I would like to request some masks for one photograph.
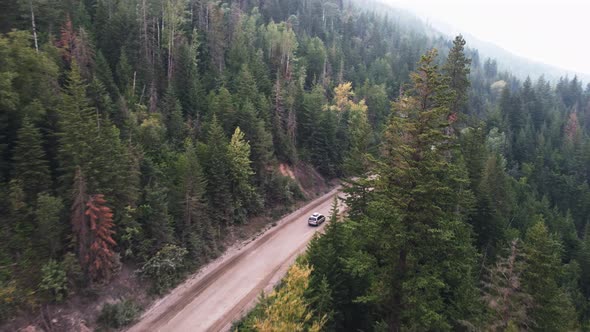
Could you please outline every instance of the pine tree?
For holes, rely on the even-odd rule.
[[[522,277],[523,288],[531,295],[534,302],[530,315],[534,329],[540,331],[553,331],[572,330],[576,328],[576,311],[568,294],[557,284],[563,272],[561,257],[563,250],[561,244],[550,235],[541,217],[527,232],[525,241],[524,250],[526,265]]]
[[[265,176],[268,172],[268,167],[273,157],[272,133],[266,129],[265,123],[263,119],[259,118],[253,104],[247,100],[242,107],[238,110],[237,119],[237,126],[244,132],[244,138],[251,146],[251,153],[252,167],[254,174],[255,183],[261,185],[264,181]]]
[[[311,136],[311,145],[310,150],[312,164],[317,167],[321,173],[329,177],[337,176],[341,174],[341,166],[344,153],[343,148],[344,143],[338,140],[338,134],[342,126],[342,121],[336,111],[330,110],[321,111],[319,122],[314,126],[314,130]]]
[[[109,118],[113,117],[115,115],[113,102],[104,85],[101,81],[97,79],[93,79],[90,83],[87,88],[87,94],[90,104],[96,111],[96,112],[100,117]]]
[[[237,107],[242,107],[245,103],[249,101],[255,105],[258,101],[258,91],[257,87],[256,82],[253,77],[249,70],[248,66],[244,64],[241,68],[236,80],[236,92],[234,96],[236,103]]]
[[[76,168],[79,167],[85,178],[89,192],[100,192],[111,197],[116,211],[134,202],[137,195],[137,174],[128,151],[121,143],[119,130],[106,119],[102,118],[96,114],[96,109],[90,107],[85,91],[87,86],[83,83],[76,65],[75,60],[72,64],[72,69],[68,74],[66,90],[59,113],[59,148],[58,155],[60,163],[61,179],[65,189],[71,187],[71,183],[74,178]]]
[[[74,61],[71,70],[68,74],[66,89],[63,99],[59,121],[59,141],[60,145],[59,150],[60,164],[64,182],[66,185],[72,181],[77,166],[81,167],[85,174],[87,174],[86,166],[92,158],[92,153],[88,137],[97,138],[98,123],[99,119],[95,117],[94,110],[89,105],[85,92],[86,87],[82,82],[78,67]]]
[[[182,107],[180,103],[172,86],[167,89],[162,102],[162,113],[165,126],[166,125],[168,136],[174,145],[181,145],[184,134],[184,122],[182,112]]]
[[[469,79],[471,60],[466,57],[464,49],[466,42],[460,34],[454,38],[453,45],[450,51],[445,64],[442,68],[443,73],[450,79],[449,86],[455,93],[452,103],[450,107],[452,112],[459,112],[467,100],[470,83]]]
[[[216,117],[214,116],[209,128],[207,138],[207,155],[205,159],[205,173],[208,181],[207,186],[208,197],[210,199],[212,210],[216,212],[213,215],[213,220],[217,223],[216,227],[229,226],[233,219],[233,203],[230,185],[232,179],[227,175],[231,174],[231,167],[228,155],[228,146],[227,139]]]
[[[110,96],[112,100],[116,100],[119,94],[119,90],[117,86],[114,81],[112,71],[106,59],[101,51],[97,51],[95,77],[103,83]]]
[[[326,103],[323,86],[316,84],[311,91],[304,94],[303,104],[297,116],[298,120],[298,131],[297,136],[299,145],[309,149],[313,148],[313,137],[321,134],[318,130],[318,126],[320,114],[322,112],[322,108]]]
[[[179,160],[180,189],[182,196],[180,203],[182,207],[182,223],[179,228],[180,238],[184,246],[194,258],[202,260],[211,255],[215,252],[215,239],[213,235],[208,214],[208,205],[205,199],[205,192],[207,184],[200,164],[197,158],[197,153],[193,143],[190,139],[186,139],[184,146],[185,150]]]
[[[228,148],[228,156],[231,168],[232,179],[233,181],[232,186],[234,206],[234,221],[245,222],[248,215],[261,208],[261,204],[260,199],[251,183],[251,180],[254,173],[251,167],[250,152],[250,144],[244,140],[244,134],[238,126],[232,136]]]
[[[471,218],[471,222],[477,235],[478,245],[482,248],[493,251],[496,247],[496,243],[502,240],[509,218],[511,217],[514,201],[508,179],[504,169],[505,160],[499,155],[492,155],[486,161],[479,180],[475,185],[477,196],[476,198],[477,202],[476,208]]]
[[[128,98],[132,96],[134,92],[132,89],[133,71],[128,59],[127,53],[125,48],[121,48],[120,55],[117,65],[116,70],[116,80],[118,84],[119,91],[121,91],[121,94]]]
[[[84,259],[84,265],[93,281],[104,281],[110,278],[117,263],[116,257],[113,248],[116,244],[112,237],[115,232],[111,229],[114,227],[113,220],[113,214],[111,210],[107,205],[103,195],[99,194],[91,196],[86,204],[87,208],[85,212],[87,219],[85,222],[89,223],[90,239],[90,246]]]
[[[29,119],[25,116],[22,126],[17,133],[17,141],[13,156],[14,166],[14,178],[21,180],[25,196],[25,201],[30,202],[36,200],[37,194],[47,191],[51,188],[51,178],[45,152],[43,151],[41,134],[37,128],[33,125]]]
[[[211,115],[215,115],[218,120],[220,121],[225,133],[231,133],[235,127],[235,115],[236,111],[234,106],[232,102],[233,98],[230,92],[225,87],[221,87],[217,94],[211,93],[209,103],[210,107]]]
[[[475,289],[473,271],[476,253],[471,243],[470,229],[464,220],[471,201],[471,195],[467,187],[467,175],[457,151],[454,151],[454,137],[446,134],[443,130],[448,124],[449,109],[454,95],[449,89],[434,63],[437,52],[433,50],[424,55],[418,65],[417,71],[411,75],[413,87],[393,105],[395,114],[391,119],[385,135],[384,153],[386,157],[375,186],[380,191],[381,209],[391,209],[391,215],[400,215],[396,225],[398,242],[391,254],[392,266],[385,282],[387,290],[376,294],[380,303],[389,309],[387,323],[391,329],[430,329],[449,330],[459,320],[469,318],[477,308],[473,300]]]
[[[272,98],[272,106],[273,110],[272,117],[273,141],[274,141],[275,150],[278,154],[279,159],[289,162],[294,162],[296,159],[295,142],[289,138],[289,125],[292,119],[289,118],[290,112],[286,101],[285,100],[286,90],[284,86],[285,82],[282,81],[281,77],[277,74],[271,98]]]
[[[335,222],[339,220],[340,218],[340,213],[338,199],[338,197],[337,194],[334,198],[331,208],[330,213],[330,222]]]
[[[77,167],[74,181],[73,202],[70,211],[70,219],[72,226],[72,231],[80,265],[85,273],[88,274],[88,268],[87,263],[89,256],[89,249],[91,242],[89,225],[86,219],[86,204],[89,200],[89,196],[87,192],[86,181],[80,168]]]
[[[510,330],[510,327],[525,328],[531,324],[530,310],[533,304],[533,300],[530,294],[526,293],[522,286],[523,260],[523,256],[519,239],[511,240],[509,253],[507,257],[502,257],[493,267],[488,270],[488,275],[487,279],[484,283],[484,299],[490,312],[489,320],[485,325],[485,330],[495,331]]]
[[[143,204],[139,206],[138,211],[139,219],[146,236],[145,241],[142,245],[146,248],[144,254],[151,255],[162,249],[165,245],[173,242],[173,225],[174,220],[170,217],[168,206],[169,205],[168,190],[157,181],[154,181],[144,188],[144,195]]]
[[[7,214],[5,217],[8,244],[13,253],[16,257],[20,257],[25,260],[30,260],[34,255],[32,250],[34,245],[35,226],[32,206],[26,199],[22,181],[14,179],[8,183],[7,207]]]
[[[62,242],[66,224],[62,222],[62,214],[64,207],[63,201],[59,197],[54,197],[48,194],[41,194],[37,197],[35,215],[38,226],[37,235],[41,240],[39,244],[40,249],[39,252],[51,258],[56,258],[57,253],[61,251],[63,243]]]
[[[204,110],[206,110],[206,104],[203,102],[205,98],[205,93],[203,89],[201,77],[199,73],[198,66],[199,57],[198,50],[200,46],[199,36],[196,30],[193,30],[190,42],[184,43],[179,47],[177,65],[174,69],[174,90],[178,92],[178,97],[185,115],[195,118],[203,115]]]
[[[577,255],[577,260],[580,264],[581,272],[581,280],[590,280],[590,223],[587,223],[585,227],[582,240],[582,244]],[[581,286],[582,291],[587,298],[590,294],[590,284],[584,283]]]

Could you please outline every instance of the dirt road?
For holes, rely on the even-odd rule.
[[[240,248],[230,249],[224,256],[205,267],[201,272],[178,287],[168,295],[153,305],[142,317],[139,322],[127,331],[142,331],[227,331],[233,321],[239,318],[252,307],[261,291],[269,291],[275,283],[279,281],[298,254],[305,250],[314,233],[322,229],[324,225],[317,227],[307,226],[307,218],[313,211],[328,215],[334,197],[340,189],[334,189],[280,220],[277,225],[253,241]]]

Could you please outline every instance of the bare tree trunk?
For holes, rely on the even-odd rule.
[[[326,81],[327,65],[327,57],[324,58],[323,67],[322,76],[321,81],[322,79],[322,85],[324,86],[326,85]]]
[[[100,119],[99,115],[98,108],[96,108],[96,118],[97,124],[98,136],[100,136]]]
[[[173,45],[174,31],[172,26],[171,28],[168,45],[168,74],[167,72],[168,81],[170,82],[172,75],[172,51]]]
[[[157,107],[158,101],[157,90],[154,81],[152,80],[150,88],[150,93],[149,91],[150,96],[149,105],[149,111],[150,113],[154,113],[157,111]]]
[[[160,39],[159,38],[159,33],[157,21],[157,18],[154,17],[152,20],[153,25],[153,29],[156,30],[156,36],[152,36],[152,45],[156,45],[157,44],[159,48],[159,42],[157,39]],[[156,52],[152,49],[150,53],[151,59],[152,71],[154,68]],[[156,38],[156,41],[155,39],[153,38]]]
[[[194,29],[194,5],[192,0],[191,0],[189,4],[190,8],[190,9],[191,31]]]
[[[182,233],[182,238],[185,242],[186,240],[186,234],[190,231],[191,223],[192,225],[191,204],[191,198],[187,189],[185,192],[184,223],[184,229]]]
[[[159,22],[155,22],[157,26],[157,39],[158,49],[162,48],[161,47],[161,39],[160,26]]]
[[[206,13],[205,17],[206,25],[206,31],[209,32],[209,7],[207,4],[206,9]]]
[[[326,5],[322,4],[322,19],[323,29],[324,31],[326,26],[325,13],[325,6]]]
[[[38,40],[36,31],[36,27],[35,18],[32,0],[29,0],[31,15],[31,19],[32,29],[34,41],[35,49],[38,54],[39,51],[38,44]]]
[[[291,54],[287,53],[286,64],[285,74],[287,77],[291,76],[287,73],[289,73],[289,69],[290,55]]]
[[[343,83],[344,67],[344,60],[342,59],[341,58],[340,65],[338,79],[339,80],[339,84]]]
[[[142,104],[143,100],[143,98],[145,94],[146,85],[144,84],[142,89],[142,93],[141,94],[138,102],[140,103],[138,104]]]
[[[133,79],[132,90],[132,94],[130,95],[134,96],[135,92],[136,84],[136,77],[137,71],[134,71]]]
[[[144,49],[145,57],[147,61],[150,61],[149,53],[148,48],[148,39],[147,18],[147,7],[146,0],[142,0],[142,7],[143,27]]]

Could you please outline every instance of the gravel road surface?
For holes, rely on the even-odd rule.
[[[270,229],[251,242],[230,248],[223,256],[208,265],[155,304],[144,313],[139,321],[127,331],[176,331],[180,332],[207,331],[228,331],[233,321],[243,316],[255,303],[257,298],[262,291],[268,292],[281,278],[298,255],[303,252],[315,233],[323,229],[325,223],[318,227],[307,226],[307,219],[314,211],[328,216],[334,196],[341,190],[337,188],[314,200],[277,222],[277,226]]]

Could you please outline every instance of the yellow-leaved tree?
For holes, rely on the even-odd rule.
[[[283,281],[282,287],[270,294],[262,317],[255,320],[254,326],[257,331],[264,332],[291,332],[302,331],[319,332],[322,328],[325,322],[325,316],[318,320],[314,318],[304,295],[309,285],[309,276],[312,270],[311,266],[296,264],[291,267]]]
[[[349,144],[349,148],[344,157],[344,169],[347,175],[358,175],[363,173],[368,168],[366,155],[370,143],[371,135],[371,128],[368,119],[368,107],[363,99],[358,102],[353,101],[354,94],[351,82],[347,82],[334,87],[334,96],[332,105],[326,105],[324,109],[337,112],[340,115],[346,112],[347,125]]]

